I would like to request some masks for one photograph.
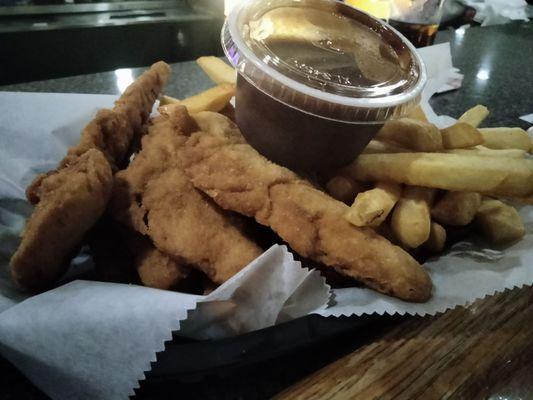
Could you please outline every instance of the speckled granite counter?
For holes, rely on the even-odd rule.
[[[38,81],[12,85],[0,86],[0,90],[5,91],[46,92],[75,93],[120,94],[121,79],[127,79],[130,75],[134,79],[140,75],[146,68],[133,68],[120,70],[42,81]],[[165,92],[170,95],[183,98],[213,86],[211,82],[203,72],[197,65],[195,61],[189,61],[172,64],[172,75],[166,87]]]
[[[486,121],[487,126],[501,125],[528,127],[529,124],[517,118],[522,115],[533,113],[533,22],[524,23],[518,22],[505,25],[488,27],[473,27],[464,31],[440,33],[440,41],[450,39],[454,64],[465,76],[463,85],[459,90],[435,96],[431,101],[437,112],[457,117],[470,106],[480,103],[489,107],[491,114]],[[62,92],[120,94],[118,83],[121,70],[108,72],[6,86],[0,86],[0,90],[10,91]],[[212,85],[200,69],[192,61],[172,64],[173,74],[166,89],[167,94],[178,97],[185,97],[207,88]],[[142,72],[144,68],[136,68],[122,73],[131,74],[134,78]]]

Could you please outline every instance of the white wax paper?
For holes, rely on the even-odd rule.
[[[63,399],[110,399],[125,398],[133,393],[138,381],[144,378],[144,371],[150,370],[150,362],[155,360],[155,352],[164,350],[164,342],[171,339],[172,331],[179,329],[180,321],[187,316],[187,310],[195,308],[197,296],[147,288],[139,286],[82,281],[75,281],[51,291],[30,298],[0,314],[0,352],[20,369],[27,377],[52,398]]]
[[[431,121],[440,128],[444,128],[453,124],[455,120],[448,116],[438,116],[429,104],[429,99],[436,93],[441,92],[443,87],[449,86],[449,82],[455,80],[460,79],[458,73],[458,69],[454,68],[452,62],[450,43],[443,43],[418,49],[419,54],[423,60],[426,66],[428,78],[427,84],[422,94],[421,106],[427,117]]]
[[[36,173],[49,169],[63,156],[67,145],[76,142],[82,127],[99,107],[111,106],[115,96],[9,93],[0,93],[2,108],[0,124],[0,352],[53,399],[127,398],[154,360],[156,352],[163,350],[165,341],[171,338],[172,331],[180,330],[182,335],[198,338],[220,338],[247,332],[312,313],[328,316],[396,313],[418,315],[434,314],[494,293],[533,282],[533,234],[533,212],[529,207],[521,210],[528,233],[523,240],[505,249],[491,249],[480,241],[458,243],[448,252],[425,264],[434,282],[433,298],[425,304],[411,304],[362,288],[330,289],[318,273],[302,267],[283,246],[274,246],[234,277],[208,296],[195,296],[134,286],[84,281],[75,281],[22,302],[27,296],[14,287],[9,279],[7,262],[17,243],[17,237],[31,208],[24,199],[24,189]],[[421,54],[428,68],[429,81],[422,100],[422,107],[432,121],[442,128],[454,122],[453,118],[435,115],[428,102],[429,98],[458,75],[452,64],[449,43],[422,49]],[[69,272],[71,277],[91,263],[86,256],[77,258]]]
[[[514,20],[528,21],[527,14],[528,3],[524,0],[460,0],[466,5],[474,8],[476,11],[474,18],[475,21],[480,22],[482,26],[498,25],[507,23]]]
[[[521,119],[531,124],[533,124],[533,113],[525,115],[518,117]]]

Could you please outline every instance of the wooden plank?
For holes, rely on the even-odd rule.
[[[458,308],[434,317],[408,319],[377,341],[367,345],[316,372],[279,394],[277,399],[444,399],[468,399],[485,398],[494,391],[505,390],[508,395],[509,386],[520,393],[521,398],[533,398],[532,368],[533,360],[533,288],[529,287],[510,291],[477,301],[467,308]]]

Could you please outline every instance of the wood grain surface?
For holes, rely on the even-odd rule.
[[[529,287],[505,292],[476,302],[467,308],[458,308],[434,317],[407,319],[379,339],[361,348],[314,373],[279,394],[276,399],[508,399],[533,399],[533,288]]]

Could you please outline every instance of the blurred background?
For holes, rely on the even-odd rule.
[[[112,70],[120,68],[146,66],[157,60],[172,62],[191,60],[203,55],[222,55],[219,36],[225,15],[238,0],[0,0],[0,85],[70,76]],[[438,30],[475,23],[476,9],[467,4],[480,1],[452,0],[345,0],[349,3],[388,21],[403,33],[417,46],[424,46],[432,43]]]
[[[0,84],[23,82],[112,70],[116,68],[146,66],[157,60],[172,62],[188,60],[207,54],[222,55],[219,36],[224,17],[224,0],[7,0],[0,0]]]

